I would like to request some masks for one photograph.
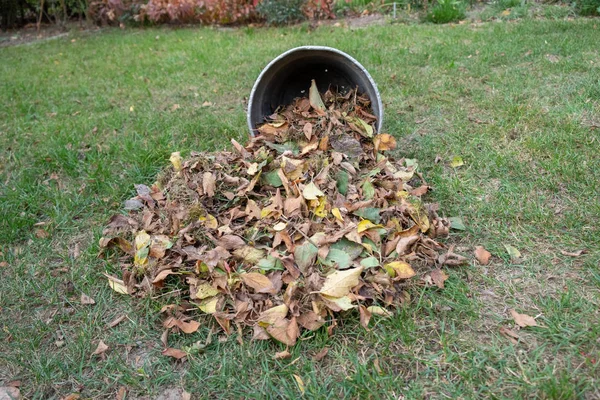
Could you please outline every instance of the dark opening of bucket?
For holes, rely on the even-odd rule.
[[[378,119],[377,128],[379,132],[383,119],[383,110],[379,93],[375,83],[365,68],[353,58],[339,50],[327,47],[306,46],[293,49],[284,53],[271,62],[261,73],[256,81],[249,100],[247,120],[250,131],[253,136],[256,126],[261,123],[279,107],[291,104],[295,98],[307,96],[312,78],[316,81],[319,90],[322,94],[330,87],[342,93],[358,87],[359,91],[367,95],[371,101],[372,112]]]

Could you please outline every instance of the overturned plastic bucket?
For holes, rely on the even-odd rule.
[[[330,86],[343,94],[357,87],[360,93],[366,94],[371,102],[372,113],[377,117],[377,131],[381,130],[383,119],[383,108],[379,92],[375,83],[368,71],[356,60],[348,54],[334,48],[319,46],[302,46],[287,51],[276,58],[265,67],[258,77],[250,94],[247,116],[247,121],[250,134],[254,136],[257,126],[265,121],[265,118],[273,114],[278,107],[291,104],[295,98],[306,97],[312,78],[316,81],[319,92],[324,93]]]

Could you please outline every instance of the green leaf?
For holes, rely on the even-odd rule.
[[[279,270],[284,270],[284,268],[282,262],[278,259],[269,255],[265,258],[261,259],[257,264],[257,267],[264,271]]]
[[[362,260],[361,259],[360,265],[364,267],[365,269],[370,268],[376,267],[380,266],[380,262],[379,262],[378,258],[374,257],[368,257]]]
[[[466,230],[466,227],[461,217],[451,217],[447,219],[449,220],[451,225],[449,226],[453,229],[458,230]]]
[[[512,259],[517,259],[521,258],[521,254],[519,250],[516,248],[510,245],[504,244],[504,246],[507,251],[507,252],[511,258]]]
[[[281,179],[278,174],[277,170],[273,170],[266,173],[263,173],[261,177],[262,177],[263,181],[267,184],[274,187],[279,187],[283,185]]]
[[[355,215],[371,221],[376,224],[380,224],[381,218],[379,214],[381,209],[377,208],[372,208],[368,207],[370,208],[362,208],[355,211],[352,213]]]
[[[336,185],[339,193],[345,196],[347,194],[348,188],[349,179],[349,175],[346,171],[342,170],[341,170],[337,173],[336,178]]]
[[[361,254],[364,248],[362,245],[342,237],[342,239],[334,243],[330,246],[330,250],[339,250],[345,253],[349,256],[352,261]]]
[[[329,252],[325,260],[323,260],[323,264],[328,266],[332,266],[336,264],[340,270],[349,268],[352,264],[352,260],[349,254],[340,249],[330,248]]]
[[[301,272],[304,273],[306,272],[308,268],[314,264],[318,252],[318,248],[309,242],[307,241],[301,245],[296,247],[294,251],[294,259]]]
[[[464,165],[464,161],[463,161],[462,157],[458,156],[454,156],[451,161],[450,166],[453,168],[457,168]]]
[[[373,185],[369,180],[365,180],[365,181],[362,186],[363,193],[363,197],[367,200],[369,200],[373,198],[375,194],[375,190]]]
[[[418,163],[417,159],[407,159],[409,158],[405,159],[405,163],[406,167],[414,167],[414,169],[416,169],[418,165]]]
[[[364,136],[368,138],[372,138],[374,133],[374,131],[372,127],[366,122],[362,119],[357,117],[346,117],[346,120],[350,123],[351,123],[357,126],[361,131],[360,133]]]
[[[299,152],[299,148],[297,143],[295,142],[289,141],[282,144],[278,144],[266,141],[265,144],[266,145],[281,154],[282,154],[287,151],[291,151],[296,156]]]

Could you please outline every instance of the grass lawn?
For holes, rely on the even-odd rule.
[[[37,44],[0,48],[0,385],[19,379],[26,398],[57,399],[77,391],[85,398],[112,398],[125,386],[128,399],[147,394],[152,398],[170,388],[184,388],[198,398],[297,398],[301,394],[294,375],[303,379],[306,398],[600,398],[600,46],[600,20],[530,20],[449,26],[387,24],[356,30],[340,27],[268,29],[149,29],[77,34]],[[271,358],[283,345],[215,336],[207,347],[182,364],[161,355],[159,307],[177,299],[166,297],[137,301],[111,291],[102,273],[119,271],[119,266],[96,255],[103,225],[134,192],[133,183],[151,183],[173,151],[212,150],[228,148],[230,138],[245,141],[245,101],[258,74],[270,60],[289,48],[305,44],[334,46],[354,56],[370,71],[380,88],[385,107],[385,131],[397,136],[400,155],[419,159],[420,170],[436,190],[427,199],[441,204],[441,215],[463,217],[467,230],[453,232],[446,242],[456,244],[458,252],[472,257],[474,246],[483,245],[494,254],[489,266],[476,263],[451,271],[446,290],[414,289],[412,303],[388,319],[378,319],[369,332],[360,327],[357,313],[344,320],[331,338],[323,331],[305,335],[286,361]],[[170,346],[181,348],[207,339],[208,326],[191,335],[170,335]],[[537,317],[538,327],[516,330],[509,309]],[[109,346],[105,359],[91,355],[100,339]],[[499,332],[504,327],[518,332],[516,345]],[[511,259],[504,245],[512,245],[523,254],[520,260]],[[96,305],[81,305],[81,292],[95,298]],[[321,362],[311,358],[325,346],[331,349]],[[466,164],[456,169],[448,165],[458,155]],[[128,318],[109,329],[107,323],[124,314]],[[588,250],[577,258],[561,253]]]

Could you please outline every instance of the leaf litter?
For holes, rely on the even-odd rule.
[[[101,248],[115,247],[120,250],[121,278],[106,274],[110,287],[118,293],[139,297],[174,293],[180,296],[176,304],[168,304],[161,310],[164,328],[191,334],[212,319],[228,335],[245,327],[254,329],[253,340],[273,339],[293,347],[303,330],[314,331],[327,324],[330,335],[345,310],[358,309],[365,329],[373,314],[383,318],[392,314],[390,310],[408,301],[410,285],[426,284],[443,288],[447,275],[439,268],[463,264],[467,260],[435,239],[449,235],[451,221],[438,215],[438,204],[425,204],[420,197],[431,189],[417,170],[417,160],[393,157],[386,152],[396,149],[396,140],[390,135],[376,132],[376,117],[371,113],[370,100],[353,89],[344,94],[330,90],[320,95],[313,80],[308,98],[298,98],[290,105],[281,107],[262,124],[245,146],[232,139],[233,151],[193,153],[186,160],[177,152],[171,155],[172,166],[163,171],[152,186],[135,185],[137,195],[126,202],[125,213],[112,216],[100,240]],[[179,359],[187,352],[166,346],[163,354]],[[287,358],[289,354],[282,352],[275,357]]]

